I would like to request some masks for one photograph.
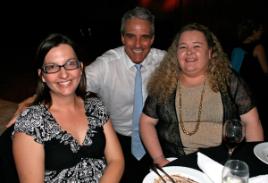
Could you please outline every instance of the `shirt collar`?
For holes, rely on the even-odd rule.
[[[134,67],[135,65],[135,63],[131,61],[131,60],[127,54],[126,53],[124,49],[124,46],[123,48],[123,53],[125,58],[126,64],[129,69]],[[145,63],[147,62],[149,54],[150,54],[150,51],[142,63],[140,63],[142,66],[143,68],[146,64]]]

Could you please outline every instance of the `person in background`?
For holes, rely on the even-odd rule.
[[[115,132],[112,127],[112,123],[102,101],[94,93],[86,92],[86,81],[83,66],[76,53],[76,48],[73,42],[67,37],[61,34],[51,34],[40,43],[37,52],[36,60],[38,76],[38,81],[35,98],[32,104],[23,111],[17,119],[14,127],[13,138],[13,153],[15,162],[19,177],[20,183],[57,182],[68,182],[115,183],[119,182],[123,172],[124,166],[124,160],[121,148]]]
[[[251,19],[246,19],[239,24],[237,29],[238,33],[238,40],[239,38],[241,48],[245,50],[247,54],[248,57],[251,57],[250,59],[248,58],[243,62],[242,68],[241,68],[243,73],[243,67],[247,67],[248,65],[246,64],[249,64],[262,73],[267,75],[268,73],[268,66],[267,57],[265,51],[265,49],[261,41],[261,38],[264,32],[264,29],[262,24],[255,21]],[[259,66],[256,68],[255,67]]]
[[[133,127],[135,127],[136,134],[139,139],[139,127],[134,125],[134,106],[135,102],[134,97],[135,81],[137,72],[136,65],[141,66],[140,70],[141,76],[142,103],[138,110],[142,111],[143,103],[147,96],[147,92],[146,87],[151,74],[159,64],[166,53],[166,51],[154,48],[152,46],[155,36],[155,28],[154,17],[148,9],[140,7],[135,7],[124,14],[121,20],[121,40],[123,44],[122,46],[109,50],[99,57],[92,63],[85,68],[87,80],[87,90],[97,93],[102,99],[111,117],[113,126],[116,132],[123,150],[125,161],[125,170],[121,180],[122,183],[140,183],[148,172],[152,161],[150,157],[143,148],[145,154],[141,153],[141,156],[137,157],[131,152],[136,149],[131,146],[135,143],[132,143]],[[15,115],[8,125],[11,125],[16,117],[26,105],[36,97],[34,96],[21,102]],[[135,116],[136,122],[139,122],[139,117]]]
[[[267,87],[263,87],[268,84],[268,65],[266,52],[261,40],[262,34],[263,36],[264,30],[263,25],[252,19],[246,19],[239,24],[237,29],[238,37],[240,42],[239,47],[245,51],[245,55],[240,69],[240,74],[247,83],[251,89],[256,100],[257,107],[259,112],[260,118],[263,124],[265,136],[266,139],[268,139],[268,123],[267,125],[268,117],[267,109],[268,107],[268,92]]]
[[[195,152],[200,148],[219,146],[222,142],[222,127],[225,120],[230,119],[240,119],[245,123],[246,131],[246,141],[263,141],[263,132],[256,107],[251,99],[250,93],[246,85],[240,77],[233,72],[228,59],[215,35],[205,26],[197,23],[193,23],[184,26],[176,36],[163,60],[153,74],[148,84],[148,96],[146,100],[140,122],[141,137],[145,146],[156,164],[163,166],[169,162],[165,157],[175,157]]]

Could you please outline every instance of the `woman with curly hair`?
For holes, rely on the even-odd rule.
[[[185,25],[176,36],[173,42],[163,60],[150,79],[148,86],[148,94],[140,121],[141,135],[144,144],[153,159],[154,163],[164,166],[169,161],[164,157],[179,156],[195,152],[200,148],[212,147],[220,145],[222,141],[222,126],[224,121],[228,119],[240,118],[245,124],[247,141],[263,141],[263,132],[256,107],[252,100],[250,92],[244,81],[232,71],[228,59],[215,35],[206,26],[195,23]]]

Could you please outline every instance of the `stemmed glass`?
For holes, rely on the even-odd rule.
[[[243,122],[238,119],[229,119],[231,120],[226,120],[223,126],[223,141],[227,147],[228,149],[228,153],[230,158],[234,150],[238,145],[238,144],[242,142],[245,136],[245,127],[243,123]]]

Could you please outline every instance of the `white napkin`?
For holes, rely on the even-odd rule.
[[[266,175],[261,175],[253,177],[249,179],[249,183],[268,183],[268,174],[264,174]]]
[[[205,155],[199,152],[197,154],[197,163],[200,169],[210,178],[213,183],[221,183],[222,181],[222,173],[223,165],[217,162]],[[249,179],[249,183],[268,183],[268,174],[264,174],[266,175],[260,175]]]
[[[222,181],[222,173],[223,165],[213,160],[207,156],[199,152],[197,154],[197,163],[200,169],[215,183],[221,183]]]

